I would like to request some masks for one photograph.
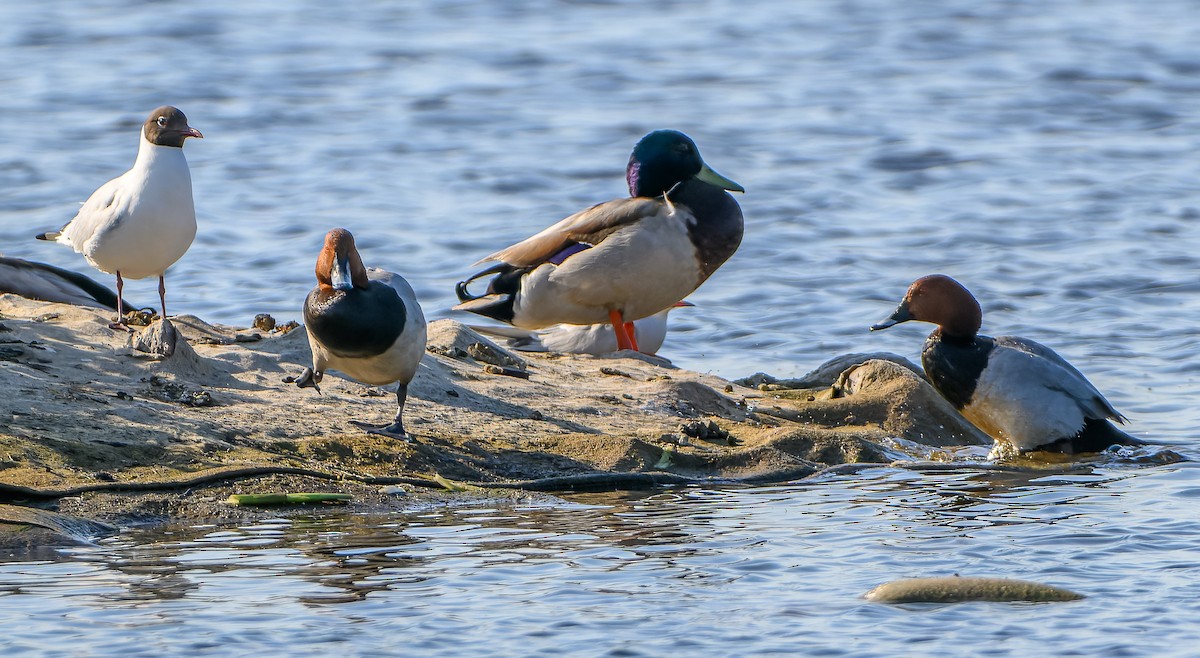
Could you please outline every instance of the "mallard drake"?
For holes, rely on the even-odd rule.
[[[538,329],[561,323],[583,325],[608,322],[613,328],[619,349],[638,349],[625,324],[658,313],[691,293],[737,250],[743,234],[743,218],[739,205],[726,190],[744,192],[744,187],[712,170],[704,163],[694,142],[680,131],[658,129],[642,138],[633,150],[625,172],[631,198],[608,201],[570,216],[523,241],[492,254],[477,263],[499,262],[455,286],[461,303],[454,308],[473,312],[525,329]],[[467,287],[473,280],[492,275],[485,295],[471,295]]]
[[[199,131],[189,126],[185,115],[175,107],[163,106],[151,112],[141,128],[138,155],[130,170],[100,187],[87,199],[73,219],[60,230],[38,234],[36,238],[67,244],[83,255],[94,268],[116,276],[117,308],[122,308],[123,278],[139,279],[158,275],[162,317],[166,318],[164,274],[190,247],[197,230],[190,173],[182,148],[186,138],[203,138]],[[123,327],[119,319],[115,326]]]
[[[402,421],[408,385],[415,375],[426,345],[426,323],[413,289],[400,275],[380,269],[364,267],[350,231],[340,228],[329,231],[316,263],[317,286],[306,297],[303,313],[314,364],[293,381],[300,387],[318,387],[327,369],[335,369],[364,384],[375,385],[398,383],[396,394],[398,408],[392,423],[381,427],[355,421],[351,423],[372,433],[408,440]]]
[[[925,342],[921,363],[934,388],[969,420],[997,442],[994,455],[1037,450],[1070,453],[1101,451],[1115,444],[1138,445],[1145,443],[1115,427],[1110,421],[1121,423],[1127,421],[1077,369],[1048,347],[1029,339],[1011,336],[988,337],[978,334],[982,320],[981,308],[974,296],[956,280],[944,275],[928,275],[913,282],[897,309],[884,321],[871,327],[874,332],[911,320],[928,322],[938,325]]]

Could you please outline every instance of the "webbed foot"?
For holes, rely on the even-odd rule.
[[[413,441],[412,437],[406,434],[401,423],[395,423],[385,426],[376,426],[364,422],[351,420],[350,423],[370,434],[385,436],[399,440],[409,442]]]
[[[319,394],[321,392],[318,384],[322,378],[321,373],[316,373],[310,368],[306,368],[299,377],[287,377],[283,379],[284,383],[295,383],[300,388],[314,388]]]

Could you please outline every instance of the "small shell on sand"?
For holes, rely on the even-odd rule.
[[[894,581],[877,586],[864,595],[867,600],[882,603],[914,603],[918,602],[945,603],[976,601],[1011,602],[1038,602],[1069,601],[1083,599],[1083,595],[1067,590],[1043,584],[1013,579],[951,576],[947,577],[917,578]]]

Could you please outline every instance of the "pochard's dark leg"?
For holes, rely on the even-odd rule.
[[[323,372],[314,372],[312,368],[306,368],[299,377],[294,378],[290,377],[284,379],[285,383],[295,383],[298,387],[303,388],[311,387],[316,389],[319,394],[320,392],[319,384],[323,377]]]
[[[396,394],[398,408],[392,424],[383,427],[379,427],[356,421],[351,421],[351,423],[371,434],[375,434],[407,441],[411,441],[411,437],[407,435],[404,429],[402,419],[407,396],[407,384],[399,382]]]
[[[393,424],[383,428],[389,433],[396,434],[408,438],[403,426],[402,418],[407,396],[407,384],[401,383],[398,385],[396,394],[397,400],[397,411],[394,418]]]

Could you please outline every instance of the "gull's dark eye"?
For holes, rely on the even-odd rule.
[[[167,116],[161,116],[157,118],[156,122],[159,127],[165,127],[167,124]]]

